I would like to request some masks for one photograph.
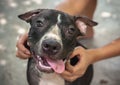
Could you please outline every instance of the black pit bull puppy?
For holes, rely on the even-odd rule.
[[[92,65],[89,66],[86,72],[83,77],[79,78],[73,82],[70,82],[66,81],[57,74],[55,73],[62,73],[65,69],[65,62],[68,58],[70,54],[76,46],[81,46],[81,44],[78,44],[77,39],[78,36],[83,36],[85,33],[87,26],[93,26],[97,25],[97,23],[91,20],[86,17],[81,16],[77,17],[75,16],[71,16],[63,12],[55,10],[49,9],[38,9],[36,10],[27,12],[27,13],[19,15],[19,18],[26,21],[26,22],[30,23],[31,27],[29,32],[28,37],[27,45],[29,45],[32,56],[33,57],[29,58],[28,65],[27,73],[27,77],[29,85],[90,85],[91,80],[93,75],[93,69]],[[71,65],[75,65],[77,63],[78,59],[79,58],[75,57],[74,58],[70,60]]]

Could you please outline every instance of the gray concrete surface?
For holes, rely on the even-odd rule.
[[[27,85],[26,76],[26,66],[27,60],[22,60],[18,58],[16,58],[15,54],[16,46],[15,48],[17,36],[25,32],[29,26],[30,25],[26,24],[22,21],[17,18],[17,15],[29,10],[39,8],[54,8],[54,6],[58,4],[61,0],[0,0],[0,85]],[[98,0],[98,4],[95,15],[94,20],[95,20],[100,23],[99,24],[96,28],[95,26],[95,35],[93,39],[92,40],[84,40],[83,42],[87,47],[91,48],[95,48],[103,46],[115,39],[119,38],[120,36],[120,1],[118,0]],[[120,57],[110,59],[101,61],[97,63],[95,63],[95,71],[93,80],[91,85],[120,85]]]

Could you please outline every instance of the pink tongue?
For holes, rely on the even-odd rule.
[[[65,70],[65,66],[63,60],[53,60],[48,58],[46,59],[48,63],[56,73],[61,73]]]

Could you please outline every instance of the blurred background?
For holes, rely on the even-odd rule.
[[[26,70],[27,60],[23,60],[16,57],[15,55],[16,47],[16,43],[18,35],[20,35],[26,32],[26,31],[29,27],[29,24],[26,23],[19,19],[18,18],[17,16],[22,13],[27,12],[25,11],[41,8],[53,8],[62,1],[60,0],[0,0],[0,85],[28,85],[26,79]],[[118,0],[98,0],[98,5],[95,13],[94,20],[98,22],[100,24],[94,28],[95,32],[95,35],[93,39],[91,40],[84,40],[81,42],[85,43],[83,44],[90,48],[95,48],[103,46],[111,42],[111,41],[120,37],[120,1]],[[120,85],[120,57],[116,57],[114,58],[113,58],[105,60],[95,63],[95,68],[94,77],[91,85]]]

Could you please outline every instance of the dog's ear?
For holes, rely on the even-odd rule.
[[[85,16],[81,16],[77,17],[75,15],[75,23],[77,27],[80,31],[82,35],[85,35],[86,33],[87,28],[90,27],[98,25],[97,24],[97,22],[92,21],[92,20]]]
[[[17,16],[19,17],[19,18],[26,21],[27,22],[29,22],[32,17],[40,13],[43,9],[38,9],[30,11],[29,11],[23,14]]]

